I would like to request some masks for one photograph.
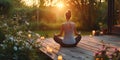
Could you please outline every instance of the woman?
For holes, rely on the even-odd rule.
[[[66,22],[62,24],[62,26],[61,26],[61,32],[59,34],[54,36],[54,39],[57,43],[59,43],[62,47],[75,47],[79,41],[81,40],[81,35],[76,31],[76,28],[75,28],[75,23],[70,21],[70,18],[71,18],[71,11],[69,10],[65,13],[65,16],[66,16]],[[60,38],[59,37],[62,36],[62,34],[64,33],[64,37],[63,40]],[[74,34],[78,36],[76,38],[74,38]],[[73,34],[73,33],[75,33]]]

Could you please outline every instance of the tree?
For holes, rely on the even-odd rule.
[[[94,21],[92,20],[95,20],[96,14],[96,8],[95,4],[96,4],[95,0],[67,0],[66,3],[70,5],[69,7],[75,11],[76,9],[76,14],[78,18],[78,21],[80,25],[79,28],[89,29],[91,29],[89,28],[93,25]],[[86,22],[90,22],[88,23],[86,25]],[[87,28],[85,28],[85,27],[86,27]]]
[[[78,28],[82,28],[89,29],[95,26],[96,24],[96,22],[97,24],[99,20],[100,21],[106,18],[106,16],[107,12],[106,14],[107,10],[106,3],[101,0],[97,1],[99,0],[66,0],[66,4],[69,4],[69,7],[75,11],[76,9],[76,15],[77,13],[78,20],[81,25],[82,26]],[[88,23],[86,25],[86,22],[90,22]]]
[[[12,2],[13,7],[17,8],[21,8],[24,7],[23,3],[21,3],[21,0],[11,0]]]
[[[10,11],[12,7],[12,3],[11,0],[0,0],[0,15],[4,15],[9,14]]]

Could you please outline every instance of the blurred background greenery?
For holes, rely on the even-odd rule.
[[[107,0],[28,0],[0,0],[0,17],[6,17],[7,19],[11,19],[9,18],[14,17],[14,19],[19,19],[23,20],[20,22],[22,23],[22,21],[27,21],[29,22],[30,26],[28,26],[30,30],[40,32],[44,30],[45,31],[55,31],[55,30],[59,31],[60,27],[63,22],[65,22],[65,17],[64,15],[65,13],[69,8],[72,12],[72,16],[71,20],[75,22],[78,31],[89,31],[87,32],[94,30],[100,30],[100,23],[102,24],[102,28],[107,28]],[[115,3],[116,6],[114,11],[119,10],[119,6],[120,1],[118,0],[116,0]],[[119,16],[118,19],[120,19]],[[115,15],[117,15],[116,13]],[[117,23],[116,21],[115,23]]]

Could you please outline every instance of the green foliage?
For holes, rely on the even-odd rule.
[[[5,60],[40,60],[42,57],[41,58],[37,52],[39,50],[36,50],[42,46],[38,45],[41,43],[39,42],[37,42],[37,38],[41,37],[38,35],[40,34],[35,33],[31,31],[30,32],[28,27],[29,25],[27,21],[24,21],[20,23],[21,22],[18,22],[22,20],[17,18],[15,19],[11,18],[11,19],[2,18],[4,19],[0,19],[0,27],[1,31],[0,32],[1,32],[5,35],[6,39],[0,43],[0,59]],[[29,37],[28,35],[30,34],[31,36]]]
[[[48,38],[51,37],[53,37],[55,33],[59,33],[59,30],[41,30],[37,31],[33,31],[41,35],[42,36],[44,36]]]
[[[97,25],[100,21],[101,22],[105,24],[107,24],[107,2],[106,1],[104,2],[99,2],[96,0],[73,0],[75,1],[71,0],[73,1],[70,0],[68,4],[71,4],[69,5],[74,7],[70,8],[75,12],[74,18],[75,16],[77,18],[77,22],[79,22],[79,28],[81,29],[88,30],[97,29],[100,27]]]
[[[21,0],[11,0],[12,2],[12,4],[14,8],[20,8],[24,7],[23,3],[21,3]]]
[[[100,22],[101,22],[105,24],[107,24],[106,21],[107,23],[106,19],[107,21],[107,2],[98,2],[95,0],[84,0],[86,1],[74,0],[75,1],[71,0],[66,0],[64,3],[71,5],[66,8],[67,9],[71,9],[72,11],[72,18],[73,16],[72,20],[77,24],[77,28],[79,29],[88,30],[94,29],[98,29],[98,26],[95,26]],[[49,24],[45,24],[47,23],[49,23],[54,24],[52,23],[57,23],[57,21],[59,25],[61,23],[66,19],[64,19],[64,12],[61,12],[59,14],[59,10],[58,12],[57,8],[51,7],[46,7],[45,8],[44,3],[48,1],[43,0],[40,0],[41,4],[40,3],[40,8],[37,8],[36,10],[36,7],[31,8],[29,7],[24,6],[23,3],[20,2],[20,0],[0,0],[0,5],[1,3],[0,8],[2,5],[8,7],[3,9],[5,10],[2,9],[0,13],[3,14],[7,14],[9,12],[13,14],[11,15],[15,14],[19,14],[19,13],[24,14],[24,13],[26,14],[28,18],[26,19],[31,20],[32,20],[36,21],[37,19],[36,18],[37,14],[36,13],[37,9],[39,10],[39,21],[40,23],[41,21],[43,22],[36,25],[37,28],[39,24],[39,27],[43,26],[43,25],[48,27],[45,27],[49,29],[52,28],[54,29],[55,27],[48,26],[51,24]],[[33,24],[33,27],[35,27],[35,24]],[[58,18],[56,14],[58,13],[58,14]],[[12,12],[9,11],[12,9]],[[34,17],[34,19],[31,18]],[[11,8],[14,7],[13,9]],[[25,12],[23,13],[22,13],[21,12]],[[58,27],[60,26],[55,26]],[[51,0],[50,2],[52,2]],[[88,3],[89,1],[89,5]],[[62,15],[61,13],[62,13],[63,13]],[[77,3],[79,4],[76,4]]]
[[[0,29],[0,45],[3,41],[3,39],[4,41],[6,37],[5,36],[1,31]]]
[[[11,15],[16,14],[26,15],[28,20],[34,20],[31,22],[35,21],[39,22],[37,24],[36,22],[31,25],[34,25],[30,28],[38,27],[37,29],[39,28],[44,29],[43,27],[50,29],[58,29],[58,28],[63,21],[64,23],[65,17],[64,19],[64,14],[66,9],[71,9],[72,13],[72,18],[71,20],[75,22],[77,25],[77,29],[90,30],[94,29],[98,29],[99,28],[97,24],[100,22],[105,23],[103,24],[108,24],[106,23],[107,21],[106,22],[107,18],[107,2],[101,2],[103,3],[97,2],[95,1],[97,0],[88,0],[88,1],[86,0],[87,2],[83,1],[81,1],[81,5],[80,6],[80,1],[78,0],[74,0],[76,1],[70,0],[71,1],[66,0],[64,3],[71,5],[66,8],[62,10],[64,11],[60,12],[61,11],[54,7],[45,7],[44,4],[46,1],[42,0],[40,0],[41,3],[40,8],[33,7],[33,8],[28,7],[24,6],[21,2],[20,4],[20,0],[0,0],[0,2],[4,2],[5,7],[6,6],[8,5],[10,8],[9,9],[5,9],[7,10],[12,9]],[[5,5],[7,4],[3,1],[6,1],[7,3],[7,1],[11,4],[9,5],[9,4]],[[57,25],[55,24],[55,26],[53,26],[54,23],[58,23],[57,24]],[[5,14],[10,11],[7,11],[8,12],[4,12]],[[13,5],[14,9],[11,8],[12,7]],[[39,17],[37,21],[37,16]],[[50,26],[52,23],[52,27]],[[5,10],[2,10],[2,11],[6,11]],[[1,12],[2,14],[4,13],[2,12]],[[89,2],[89,4],[87,3],[88,2]],[[38,10],[38,15],[37,13]],[[76,4],[77,3],[79,4]],[[73,7],[70,7],[71,6]]]
[[[6,14],[4,15],[8,14],[9,14],[9,13],[12,8],[12,2],[11,1],[13,0],[0,0],[0,15],[4,14],[2,15]]]

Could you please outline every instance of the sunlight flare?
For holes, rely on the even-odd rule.
[[[99,2],[105,2],[105,0],[96,0]]]
[[[59,8],[63,8],[64,6],[65,5],[61,2],[59,3],[58,3],[55,5]]]
[[[32,7],[34,6],[39,7],[40,3],[39,0],[21,0],[21,4],[22,3],[27,6]]]
[[[42,5],[47,6],[49,6],[56,7],[60,9],[64,8],[65,6],[65,4],[63,2],[65,1],[55,0],[50,1],[52,0],[44,0],[44,4]],[[27,6],[32,7],[34,6],[39,7],[41,2],[38,0],[21,0],[21,4],[22,3]]]

